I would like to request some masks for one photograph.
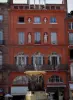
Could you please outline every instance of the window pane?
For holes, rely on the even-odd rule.
[[[68,24],[69,29],[71,29],[71,23]]]
[[[73,28],[73,21],[72,23],[72,30]]]
[[[24,34],[25,33],[21,32],[19,34],[19,44],[24,44]]]
[[[40,17],[34,17],[34,23],[40,23],[41,21],[40,22]]]
[[[19,17],[18,22],[20,23],[24,23],[24,17]]]
[[[54,31],[52,34],[51,32],[51,44],[57,44],[57,35]]]
[[[0,21],[4,20],[3,19],[3,15],[0,15]]]
[[[56,23],[56,18],[55,17],[51,17],[50,19],[50,23]]]
[[[3,31],[0,31],[0,40],[3,40]]]
[[[69,43],[72,44],[73,44],[73,33],[69,33]]]
[[[2,55],[0,55],[0,65],[2,65]]]
[[[36,42],[40,42],[40,32],[36,32],[35,35],[35,40]]]

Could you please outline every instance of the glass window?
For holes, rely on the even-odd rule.
[[[51,17],[50,19],[50,23],[56,23],[56,17]]]
[[[52,82],[56,83],[63,82],[63,80],[58,76],[54,76],[56,75],[52,76],[51,76],[48,81],[48,82]]]
[[[73,64],[72,62],[70,66],[71,74],[71,79],[73,82]]]
[[[0,65],[2,65],[2,52],[0,50]]]
[[[69,33],[69,44],[73,44],[73,33]]]
[[[27,59],[28,61],[27,56],[27,55],[22,54],[18,54],[15,58],[15,62],[17,66],[22,66],[23,68],[25,64],[26,66],[27,62]]]
[[[23,45],[24,43],[24,32],[19,32],[18,37],[19,40],[18,41],[20,45]]]
[[[24,23],[24,17],[19,17],[18,22],[19,23]]]
[[[34,55],[33,58],[33,65],[37,65],[35,66],[39,65],[43,65],[43,56],[39,53],[38,53]]]
[[[34,17],[34,23],[41,23],[40,17]]]
[[[41,41],[41,40],[40,37],[41,39],[40,33],[41,32],[35,32],[35,43],[40,43]]]
[[[71,22],[69,23],[68,24],[69,29],[73,29],[73,22]]]
[[[57,33],[56,32],[52,32],[51,35],[51,44],[57,44]]]
[[[3,21],[3,15],[0,15],[0,21]]]

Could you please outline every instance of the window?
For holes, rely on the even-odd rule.
[[[56,83],[63,82],[63,80],[58,76],[55,75],[51,76],[48,80],[48,84],[49,82]]]
[[[3,56],[2,58],[2,52],[0,50],[0,65],[2,65],[2,60]]]
[[[69,23],[68,24],[69,29],[73,29],[73,22],[71,22]]]
[[[23,45],[24,43],[24,32],[19,32],[18,34],[18,38],[19,40],[18,41],[20,45]]]
[[[0,22],[3,21],[3,15],[0,15]]]
[[[41,32],[35,32],[35,43],[39,44],[41,41],[41,40],[40,37],[41,39],[40,33]]]
[[[39,68],[37,67],[43,65],[43,55],[39,54],[41,53],[37,53],[33,55],[33,63],[34,67]]]
[[[73,60],[73,49],[70,49],[70,60]]]
[[[18,22],[19,23],[24,23],[24,17],[19,17]]]
[[[48,64],[53,65],[53,69],[56,69],[58,64],[59,66],[61,62],[60,54],[59,56],[57,53],[53,53],[49,56],[48,60]]]
[[[57,45],[57,33],[56,32],[52,32],[51,35],[51,44],[55,45],[56,43]]]
[[[25,53],[20,53],[16,56],[15,57],[15,61],[16,65],[20,67],[25,67],[23,66],[27,65],[28,61],[28,56],[26,55],[23,54]]]
[[[73,82],[73,64],[72,62],[70,66],[71,74],[71,79]]]
[[[3,44],[3,31],[0,31],[0,44]]]
[[[69,33],[69,44],[73,44],[73,33]]]
[[[37,24],[41,23],[40,17],[34,17],[34,23],[38,23]]]
[[[55,17],[51,17],[50,19],[50,23],[56,23],[56,18]]]
[[[25,76],[17,76],[13,81],[13,85],[15,85],[18,84],[16,85],[23,84],[28,84],[28,78]]]

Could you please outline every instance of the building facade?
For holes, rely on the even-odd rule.
[[[8,4],[6,3],[0,3],[0,100],[2,100],[3,97],[6,92],[7,94],[7,91],[6,91],[8,87],[7,88],[8,84],[7,81],[7,77],[8,73],[7,75],[8,71],[6,69],[6,63],[8,63],[8,59],[7,58],[8,54],[8,50],[7,46],[8,42]]]
[[[72,43],[73,23],[73,17],[69,16],[68,17],[67,6],[67,0],[63,0],[62,3],[63,4],[48,4],[43,0],[45,4],[41,5],[40,0],[38,5],[35,4],[35,0],[34,0],[34,4],[30,5],[30,0],[27,0],[27,3],[25,4],[13,4],[13,0],[8,0],[8,3],[9,5],[3,7],[9,7],[7,8],[7,12],[8,13],[3,13],[8,16],[4,18],[6,25],[5,23],[6,29],[4,36],[6,41],[6,45],[0,45],[0,48],[3,48],[4,52],[3,55],[4,57],[3,62],[2,72],[7,80],[4,86],[5,93],[10,93],[13,95],[13,99],[17,99],[23,98],[26,93],[28,90],[28,79],[25,73],[24,74],[25,71],[34,70],[39,70],[46,71],[46,73],[43,77],[44,81],[44,89],[49,93],[52,98],[55,93],[57,93],[57,98],[53,98],[56,100],[60,100],[60,96],[62,95],[63,96],[65,100],[69,100],[69,86],[71,89],[72,81],[72,67],[69,66],[72,66]],[[0,60],[2,57],[2,51],[0,53],[1,55]],[[8,19],[5,20],[5,18],[6,18]],[[1,16],[0,20],[2,18]],[[71,39],[70,40],[70,41],[67,40]],[[18,96],[19,94],[20,96],[20,97]],[[4,26],[2,27],[5,28]],[[71,67],[71,71],[70,69]]]
[[[73,50],[72,52],[73,48],[73,41],[72,43],[73,39],[73,12],[72,10],[70,14],[68,14],[68,15],[65,20],[66,20],[66,30],[68,43],[68,50],[69,54],[68,52],[69,57],[68,55],[68,61],[69,67],[68,71],[69,75],[68,73],[69,77],[69,85],[70,99],[72,100],[73,98],[73,64],[72,66],[73,62],[73,58],[72,60],[73,54]]]

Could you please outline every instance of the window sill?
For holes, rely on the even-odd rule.
[[[59,24],[57,23],[48,23],[51,24]]]
[[[43,24],[41,23],[32,23],[35,24]]]
[[[19,23],[19,22],[16,24],[27,24],[25,23]]]

